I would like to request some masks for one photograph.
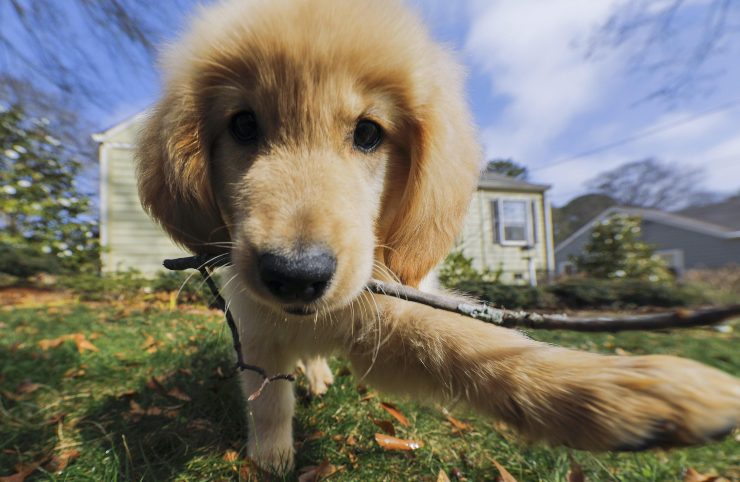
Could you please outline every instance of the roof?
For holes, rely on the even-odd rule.
[[[724,227],[733,231],[740,231],[740,194],[729,198],[723,201],[702,206],[690,207],[678,212],[678,214],[691,218],[703,220],[710,223]]]
[[[485,170],[481,174],[478,185],[478,189],[489,189],[534,192],[543,192],[550,189],[550,185],[532,183],[511,177]]]
[[[105,142],[119,133],[126,130],[132,125],[142,122],[147,115],[147,111],[142,111],[132,115],[120,122],[101,132],[92,134],[92,139],[99,144]]]
[[[637,216],[644,220],[704,234],[720,238],[727,239],[740,238],[740,231],[731,229],[726,227],[677,214],[654,209],[618,206],[614,206],[605,210],[595,218],[588,222],[562,242],[556,246],[555,251],[559,251],[569,245],[575,240],[586,232],[592,229],[595,223],[599,222],[616,214],[623,214],[633,216]]]

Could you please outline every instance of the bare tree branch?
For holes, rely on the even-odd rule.
[[[476,304],[452,297],[426,293],[407,286],[375,280],[371,280],[366,288],[377,294],[391,296],[443,310],[456,313],[509,328],[523,328],[593,332],[615,332],[631,330],[646,330],[696,327],[716,324],[735,316],[740,316],[740,305],[735,305],[690,311],[682,310],[666,313],[619,317],[572,318],[562,315],[545,315],[523,311],[505,310],[482,304]],[[177,270],[213,268],[230,264],[228,256],[199,255],[193,257],[165,260],[164,265],[167,269]],[[208,276],[209,286],[213,285],[212,290],[218,290]],[[227,311],[227,321],[230,316]],[[235,333],[234,327],[231,334]]]

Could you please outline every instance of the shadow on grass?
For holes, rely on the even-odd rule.
[[[223,373],[229,373],[221,350],[205,345],[197,354],[186,357],[168,357],[160,362],[154,359],[152,365],[165,368],[167,373],[158,383],[151,379],[135,388],[106,398],[88,411],[79,424],[80,433],[87,443],[96,444],[113,454],[119,465],[119,475],[124,480],[148,480],[157,481],[173,479],[186,468],[209,456],[211,461],[200,463],[213,465],[214,454],[221,454],[230,449],[240,452],[246,440],[246,417],[237,377],[222,378],[213,375],[215,367],[221,366]],[[182,400],[184,394],[191,400]]]
[[[214,376],[214,370],[220,366],[223,373],[230,374],[228,359],[219,343],[205,343],[194,355],[164,354],[150,358],[145,365],[131,368],[130,378],[126,379],[127,368],[123,365],[112,367],[110,362],[90,367],[80,363],[80,357],[73,346],[44,351],[32,347],[15,349],[0,345],[0,365],[2,372],[0,405],[0,475],[13,474],[18,463],[27,464],[55,451],[60,445],[62,419],[67,438],[73,432],[80,443],[75,445],[83,453],[79,462],[70,466],[68,477],[84,464],[87,476],[105,473],[119,480],[144,480],[159,481],[174,479],[187,467],[196,467],[195,473],[219,469],[228,471],[227,463],[219,467],[220,457],[228,449],[240,452],[246,441],[246,416],[237,378]],[[145,375],[155,369],[163,374],[157,384]],[[69,376],[82,367],[87,367],[87,374],[77,379]],[[33,392],[22,393],[24,383],[33,383]],[[101,397],[94,394],[95,390],[117,392]]]

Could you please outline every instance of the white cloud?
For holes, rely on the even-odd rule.
[[[478,2],[466,46],[466,51],[478,68],[490,76],[493,93],[504,97],[509,101],[497,123],[483,129],[484,142],[490,154],[509,155],[519,159],[530,159],[540,154],[545,144],[559,135],[575,117],[587,111],[604,95],[621,62],[619,55],[600,60],[586,59],[585,47],[590,35],[607,19],[621,0],[567,0],[543,2],[539,0],[499,1],[488,3]]]

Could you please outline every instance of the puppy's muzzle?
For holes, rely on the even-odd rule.
[[[258,265],[260,280],[271,294],[283,302],[296,302],[309,303],[320,298],[326,291],[336,270],[336,258],[332,252],[325,247],[317,246],[311,246],[288,253],[270,252],[261,253],[258,258]]]

